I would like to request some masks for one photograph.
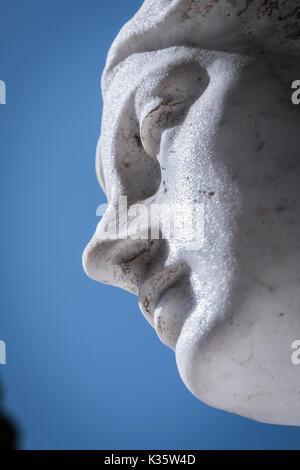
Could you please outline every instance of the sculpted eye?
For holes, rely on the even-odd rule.
[[[140,135],[141,141],[146,153],[154,158],[159,154],[161,135],[165,129],[169,129],[177,126],[182,123],[189,109],[192,105],[203,93],[209,82],[208,74],[199,64],[195,63],[175,65],[169,70],[154,88],[140,115]]]
[[[161,135],[163,131],[177,126],[181,124],[194,101],[204,92],[209,81],[207,71],[197,63],[193,62],[185,63],[169,66],[168,70],[160,70],[151,76],[148,75],[144,82],[140,84],[134,96],[130,95],[119,117],[117,129],[113,143],[113,153],[115,157],[115,166],[121,185],[121,191],[128,196],[128,202],[146,199],[156,193],[160,185],[161,177],[161,168],[157,158],[160,148]]]
[[[153,157],[157,156],[159,152],[161,135],[162,131],[175,126],[178,125],[183,117],[184,111],[184,101],[177,101],[169,97],[167,100],[162,101],[143,118],[140,128],[141,141],[147,154]]]
[[[118,128],[114,141],[115,166],[121,185],[121,191],[128,197],[128,204],[134,201],[146,199],[154,194],[157,190],[160,184],[161,174],[159,162],[149,157],[145,151],[140,134],[140,126],[130,100],[124,108],[124,113],[120,116]]]

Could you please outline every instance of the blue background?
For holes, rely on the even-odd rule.
[[[0,375],[5,391],[4,403],[6,411],[14,418],[21,432],[20,447],[30,449],[204,449],[300,448],[300,428],[284,427],[260,424],[203,405],[188,392],[179,378],[172,352],[162,345],[139,311],[136,297],[126,292],[91,281],[84,274],[81,265],[81,254],[97,223],[96,207],[106,199],[95,178],[94,158],[101,117],[100,76],[110,44],[121,27],[140,7],[142,0],[25,0],[1,0],[0,63],[0,78],[7,83],[7,104],[0,106],[1,190],[1,263],[0,267],[1,305],[0,339],[7,343],[7,365],[0,366]]]

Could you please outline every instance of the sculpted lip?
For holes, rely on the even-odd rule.
[[[172,285],[178,282],[188,271],[186,262],[181,261],[165,267],[163,269],[156,272],[142,283],[139,293],[139,305],[142,312],[151,325],[154,327],[154,315],[155,309],[161,298]]]

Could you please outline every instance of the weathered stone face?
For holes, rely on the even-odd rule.
[[[300,131],[300,107],[292,103],[292,82],[300,78],[299,43],[297,34],[299,11],[298,1],[155,1],[148,0],[133,19],[122,30],[111,48],[102,81],[104,102],[101,135],[97,152],[97,173],[108,198],[108,209],[84,253],[84,266],[88,275],[97,280],[124,288],[138,295],[141,310],[164,343],[174,349],[180,374],[189,389],[200,399],[213,406],[264,422],[300,425],[300,367],[291,362],[293,340],[300,339]],[[151,237],[148,220],[136,231],[147,235],[141,239],[133,238],[134,224],[128,230],[127,219],[117,237],[107,236],[106,225],[115,218],[120,222],[128,212],[132,220],[138,203],[151,212],[153,204],[171,207],[180,203],[183,210],[175,212],[173,222],[179,226],[188,207],[203,207],[202,220],[191,220],[196,232],[204,227],[203,243],[191,247],[185,237]],[[128,196],[127,208],[118,207],[120,196]],[[168,230],[164,220],[159,227],[162,236]]]

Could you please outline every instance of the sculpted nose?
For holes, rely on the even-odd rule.
[[[153,237],[149,226],[149,212],[152,199],[159,190],[161,181],[161,169],[158,161],[147,154],[142,144],[140,133],[140,124],[136,114],[134,97],[131,89],[129,96],[119,105],[112,121],[112,126],[104,126],[102,134],[103,146],[98,145],[97,156],[97,164],[101,172],[100,179],[104,184],[110,204],[96,230],[95,234],[83,253],[83,267],[88,276],[97,281],[125,289],[135,294],[139,294],[139,288],[145,277],[147,271],[158,258],[155,254],[163,242],[159,237]],[[120,202],[121,198],[126,198],[126,207]],[[105,158],[100,154],[105,147]]]
[[[87,275],[96,281],[122,288],[138,295],[140,286],[144,279],[146,273],[151,267],[156,257],[157,251],[161,248],[162,240],[158,239],[150,239],[150,232],[148,223],[141,224],[136,231],[136,227],[137,220],[129,216],[133,211],[132,205],[127,214],[119,214],[115,207],[110,206],[107,210],[98,226],[94,235],[83,252],[83,266]],[[123,225],[119,224],[121,219]]]

